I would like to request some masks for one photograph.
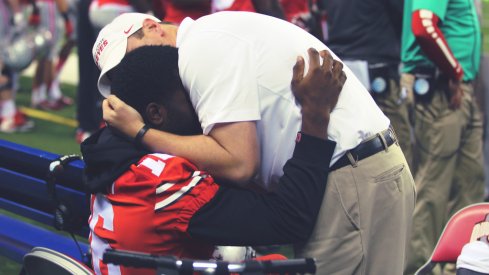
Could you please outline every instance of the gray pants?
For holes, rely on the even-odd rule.
[[[413,228],[408,265],[406,269],[407,274],[414,273],[429,258],[448,219],[451,215],[465,206],[482,201],[484,194],[484,175],[482,153],[482,117],[474,97],[472,85],[463,84],[464,95],[461,108],[455,110],[451,109],[444,90],[437,88],[430,102],[417,102],[415,108],[415,133],[417,144],[417,155],[419,155],[419,168],[415,177],[418,194],[413,223]],[[403,82],[412,85],[414,80],[414,76],[406,74],[402,76]]]

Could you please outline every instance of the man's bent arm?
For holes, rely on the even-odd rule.
[[[210,172],[215,178],[233,182],[239,184],[248,182],[258,169],[260,161],[259,156],[259,147],[255,122],[237,122],[216,125],[208,135],[182,136],[150,128],[142,138],[142,142],[149,151],[165,153],[179,156],[188,159],[201,169]],[[103,103],[103,110],[104,120],[110,122],[110,125],[118,129],[133,139],[144,124],[138,112],[115,96],[111,95]]]
[[[260,163],[259,156],[259,148],[255,122],[239,122],[216,125],[209,135],[187,136],[179,136],[158,130],[152,129],[144,136],[143,143],[150,151],[157,152],[163,152],[179,156],[187,159],[198,166],[201,170],[207,171],[217,179],[230,181],[239,185],[247,183],[256,172]]]

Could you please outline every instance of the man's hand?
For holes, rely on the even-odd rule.
[[[115,128],[124,134],[133,139],[141,128],[145,125],[140,114],[133,108],[122,101],[114,95],[109,95],[103,102],[102,106],[103,114],[103,118],[106,123],[110,126]]]
[[[460,108],[462,101],[464,93],[462,88],[461,85],[462,85],[461,81],[457,81],[450,79],[448,84],[450,100],[450,108],[454,109],[455,110]]]
[[[308,51],[309,57],[309,69],[306,75],[304,75],[304,61],[302,57],[299,57],[293,69],[293,78],[291,84],[293,94],[301,105],[302,119],[302,132],[319,138],[326,139],[327,128],[329,121],[330,113],[336,105],[341,91],[346,80],[346,76],[343,70],[343,63],[333,59],[329,51],[324,50],[319,53],[311,47]],[[320,56],[323,60],[322,66],[320,63]]]

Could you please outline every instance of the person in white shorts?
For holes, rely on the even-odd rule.
[[[73,26],[68,14],[68,10],[69,6],[67,0],[36,0],[35,4],[29,19],[29,23],[32,27],[37,28],[37,31],[49,31],[52,38],[48,49],[37,56],[37,61],[34,78],[32,83],[31,106],[35,108],[46,109],[52,109],[56,110],[72,104],[72,99],[63,95],[60,90],[55,79],[55,61],[58,57],[63,40],[69,38],[73,32]]]

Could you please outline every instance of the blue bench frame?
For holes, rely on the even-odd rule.
[[[53,203],[46,186],[46,177],[50,163],[60,157],[59,155],[0,139],[0,208],[46,225],[50,226],[54,225],[53,208]],[[0,213],[0,254],[17,262],[21,263],[24,255],[36,246],[43,246],[63,253],[81,261],[83,260],[77,245],[71,237],[58,233],[55,229],[51,231],[29,222],[14,218]],[[72,202],[76,209],[69,209],[80,215],[88,216],[89,210],[88,199],[83,189],[82,179],[83,161],[76,160],[66,166],[63,173],[56,178],[56,192],[58,197]],[[88,223],[82,229],[74,233],[84,239],[88,239]],[[88,246],[84,243],[79,243],[84,254],[88,251]]]

